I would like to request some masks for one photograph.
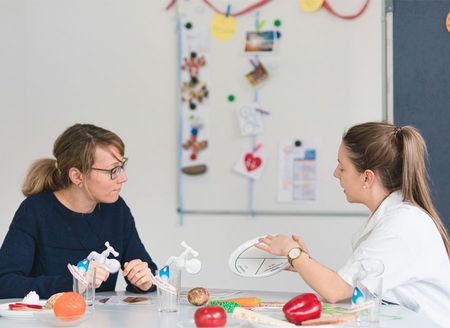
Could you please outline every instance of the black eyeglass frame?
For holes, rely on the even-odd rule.
[[[90,169],[104,172],[108,172],[110,175],[111,180],[113,180],[117,179],[121,172],[126,170],[126,166],[128,161],[128,158],[127,157],[123,157],[122,164],[111,169],[104,169],[92,167],[92,168]]]

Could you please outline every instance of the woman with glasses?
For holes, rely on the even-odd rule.
[[[155,290],[149,277],[157,268],[141,241],[137,232],[132,214],[125,202],[119,195],[123,184],[128,180],[125,171],[127,159],[124,155],[125,147],[123,141],[115,133],[90,124],[75,124],[64,131],[55,141],[53,151],[54,159],[40,159],[33,163],[25,179],[22,191],[27,198],[22,202],[13,219],[0,251],[0,298],[10,298],[23,297],[30,291],[35,291],[44,299],[58,292],[71,291],[73,279],[67,267],[68,263],[76,265],[79,261],[85,259],[91,251],[102,252],[106,241],[120,254],[115,258],[120,262],[129,291],[144,292]],[[97,291],[114,291],[118,273],[110,273],[104,265],[91,261],[89,268],[96,267],[96,283]]]

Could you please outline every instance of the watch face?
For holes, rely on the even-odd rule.
[[[300,256],[301,252],[301,250],[300,249],[296,247],[296,248],[291,249],[288,254],[290,258],[294,259]]]

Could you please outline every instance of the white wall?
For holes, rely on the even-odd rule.
[[[16,209],[23,198],[19,189],[27,169],[34,159],[51,156],[53,140],[68,126],[76,122],[90,122],[117,132],[125,141],[129,158],[128,181],[122,194],[133,211],[141,237],[156,262],[161,265],[169,256],[181,252],[179,244],[183,239],[200,252],[204,266],[202,272],[195,276],[183,276],[183,285],[224,288],[302,291],[308,288],[295,274],[286,272],[272,278],[258,279],[246,279],[233,275],[227,267],[229,253],[241,242],[258,235],[277,232],[302,234],[313,257],[336,270],[351,252],[350,242],[352,234],[362,222],[362,218],[323,217],[288,217],[186,216],[184,227],[178,224],[176,189],[177,138],[175,21],[173,12],[164,12],[164,6],[170,1],[136,0],[0,0],[0,108],[1,114],[0,145],[3,153],[0,168],[2,185],[0,215],[0,239],[4,237]],[[380,15],[380,4],[376,1],[371,3],[367,15]],[[121,280],[119,287],[125,286]]]

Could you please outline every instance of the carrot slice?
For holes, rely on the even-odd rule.
[[[233,298],[225,300],[221,300],[221,301],[225,301],[238,303],[241,307],[247,307],[249,308],[259,306],[260,302],[261,304],[261,300],[260,298],[252,297],[243,297],[239,298]]]

